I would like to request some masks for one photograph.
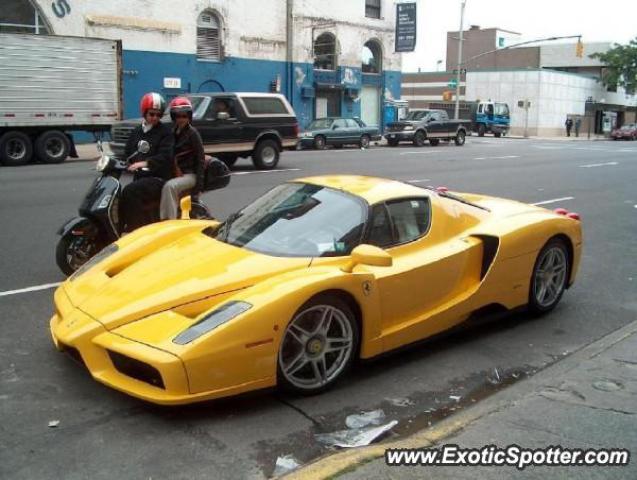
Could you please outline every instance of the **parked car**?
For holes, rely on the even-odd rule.
[[[637,124],[631,123],[633,124],[626,124],[619,128],[612,130],[611,134],[611,138],[614,140],[622,139],[631,140],[637,140]]]
[[[198,130],[203,140],[205,152],[220,159],[230,167],[240,158],[251,157],[256,169],[272,169],[277,167],[282,149],[295,149],[298,141],[299,126],[294,111],[284,96],[278,94],[262,93],[227,93],[200,93],[188,95],[193,105],[193,124]],[[124,157],[125,145],[131,131],[140,123],[142,119],[132,119],[114,124],[111,133],[112,138],[111,149],[118,158]],[[170,123],[168,114],[163,120]]]
[[[389,145],[393,147],[397,146],[401,141],[410,141],[416,146],[423,146],[427,139],[432,146],[438,145],[441,140],[449,141],[453,140],[457,146],[464,145],[466,136],[470,131],[471,121],[467,120],[450,120],[447,113],[443,110],[421,109],[416,110],[411,110],[402,121],[394,122],[389,123],[385,135]]]
[[[379,141],[382,137],[378,128],[373,126],[367,126],[364,122],[357,118],[321,118],[313,121],[308,127],[306,131],[301,134],[300,143],[301,148],[306,148],[323,149],[328,145],[333,145],[339,147],[349,144],[358,145],[362,148],[366,148],[370,145],[371,141]]]

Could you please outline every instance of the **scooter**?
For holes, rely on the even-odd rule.
[[[70,275],[106,246],[120,238],[121,234],[121,227],[119,217],[119,204],[122,188],[120,177],[127,169],[131,160],[138,155],[148,153],[150,146],[147,141],[143,140],[138,143],[136,151],[124,161],[105,154],[100,140],[97,144],[97,148],[100,153],[100,158],[97,162],[96,169],[100,174],[94,181],[79,208],[79,215],[69,220],[59,229],[58,233],[61,237],[56,248],[56,263],[64,274]],[[193,197],[191,203],[190,218],[203,219],[213,219],[208,209],[198,198]]]

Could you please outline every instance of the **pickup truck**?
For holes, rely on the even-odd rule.
[[[438,145],[441,140],[448,141],[453,140],[456,145],[460,146],[464,145],[466,136],[470,133],[471,122],[466,120],[450,120],[447,113],[443,110],[421,109],[410,110],[403,120],[389,123],[385,133],[385,137],[389,145],[393,147],[397,146],[401,141],[410,141],[416,146],[420,147],[424,145],[427,139],[432,146]]]
[[[225,93],[200,93],[186,95],[193,104],[193,125],[199,132],[203,140],[205,152],[223,161],[230,167],[240,158],[251,157],[255,168],[266,170],[275,168],[279,161],[281,151],[285,149],[295,149],[298,141],[299,127],[294,111],[284,96],[270,93]],[[126,142],[132,130],[141,123],[141,118],[118,122],[112,127],[110,148],[116,157],[123,158]],[[171,120],[168,111],[162,121],[170,124]]]

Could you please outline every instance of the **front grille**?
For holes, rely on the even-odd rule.
[[[125,375],[156,387],[164,389],[165,387],[160,373],[157,369],[150,365],[141,361],[134,359],[113,351],[107,350],[109,356],[116,370]]]
[[[111,130],[111,137],[113,142],[118,143],[123,143],[125,144],[132,131],[135,128],[131,126],[113,126]]]
[[[389,126],[388,130],[391,131],[401,131],[405,128],[404,127],[403,125],[391,125],[393,126]]]

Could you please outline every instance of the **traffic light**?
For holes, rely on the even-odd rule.
[[[576,57],[581,58],[583,58],[584,46],[583,42],[581,40],[578,40],[577,44],[576,42]]]

